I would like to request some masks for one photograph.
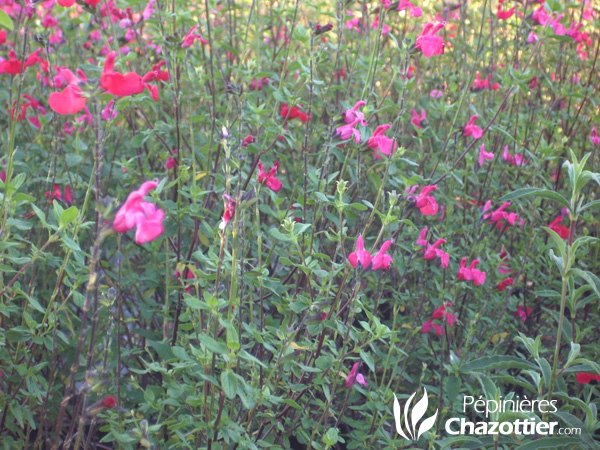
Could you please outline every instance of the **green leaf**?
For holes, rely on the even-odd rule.
[[[323,439],[325,444],[329,446],[333,446],[333,445],[337,444],[339,437],[339,433],[337,429],[338,428],[330,428],[325,434]]]
[[[554,191],[546,189],[536,188],[523,188],[512,192],[502,197],[501,197],[499,201],[504,202],[513,200],[518,198],[534,196],[535,197],[540,197],[556,201],[565,207],[571,210],[570,205],[566,198],[560,194]]]
[[[556,437],[547,437],[536,440],[520,446],[514,450],[532,450],[551,449],[555,449],[562,446],[571,446],[571,447],[579,441],[578,436],[568,437],[570,438]]]
[[[528,369],[537,369],[537,366],[521,358],[512,356],[498,355],[493,356],[486,356],[473,361],[468,362],[461,367],[460,368],[461,372],[486,371],[498,369],[507,369],[511,368]]]
[[[74,220],[76,219],[78,212],[77,208],[75,206],[71,206],[71,207],[63,211],[60,216],[59,223],[60,226],[65,226],[69,224]]]
[[[0,9],[0,25],[1,25],[11,31],[15,28],[14,27],[11,19],[8,14],[4,11]]]
[[[231,399],[235,398],[238,388],[238,382],[237,378],[234,373],[230,370],[225,370],[227,371],[222,372],[220,377],[221,381],[221,385],[224,392],[227,398]]]
[[[600,280],[597,276],[590,272],[574,268],[570,271],[575,275],[584,279],[589,285],[598,297],[600,297]]]

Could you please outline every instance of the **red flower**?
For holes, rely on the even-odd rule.
[[[474,281],[475,285],[484,285],[486,278],[486,273],[475,268],[481,260],[474,259],[469,267],[466,267],[467,258],[463,258],[460,263],[459,270],[457,274],[457,279],[460,280],[470,281]]]
[[[561,223],[564,217],[560,215],[554,219],[548,226],[548,228],[552,229],[554,231],[563,239],[567,239],[569,236],[569,228],[563,225],[561,225]]]
[[[588,373],[581,372],[576,374],[576,381],[581,384],[588,384],[592,382],[600,382],[600,375],[599,375]]]
[[[426,186],[422,188],[419,194],[416,198],[415,207],[419,208],[423,215],[435,215],[437,212],[439,207],[434,197],[429,195],[432,192],[437,189],[437,184],[432,186]]]
[[[8,55],[8,59],[0,61],[0,74],[5,73],[12,75],[16,75],[21,73],[22,61],[17,60],[15,50],[11,49]]]
[[[302,122],[306,122],[311,119],[305,113],[300,110],[299,106],[295,106],[290,109],[287,103],[282,103],[281,108],[280,115],[285,118],[290,120],[296,118],[300,119]],[[304,105],[299,105],[302,106]]]
[[[259,160],[258,165],[259,172],[258,177],[258,181],[264,184],[272,190],[278,192],[282,187],[282,183],[275,175],[277,172],[279,165],[278,161],[275,162],[273,167],[267,172],[264,171],[263,164]]]
[[[233,217],[235,213],[235,209],[236,203],[234,199],[230,196],[226,194],[223,194],[224,206],[224,211],[221,222],[219,226],[220,230],[224,230],[227,225]]]
[[[363,235],[359,235],[356,242],[356,251],[349,254],[348,256],[348,260],[352,266],[352,267],[356,268],[358,266],[359,262],[363,268],[366,269],[372,261],[372,257],[368,251],[364,250],[364,242],[362,236]]]
[[[473,115],[465,126],[463,130],[463,136],[467,137],[472,135],[475,140],[482,138],[483,132],[478,126],[474,124],[478,117],[477,115]]]
[[[200,34],[194,33],[197,28],[199,28],[199,25],[194,25],[189,31],[184,38],[181,45],[182,48],[186,48],[192,46],[196,40],[200,40],[202,44],[208,44],[208,40],[207,42]]]
[[[500,282],[497,287],[497,290],[502,291],[506,290],[507,288],[508,287],[514,283],[514,279],[512,277],[508,277]]]
[[[522,318],[520,319],[524,322],[525,322],[532,312],[532,308],[523,306],[524,305],[519,305],[518,307],[517,305],[517,310],[512,314],[516,317]]]
[[[103,398],[102,405],[106,408],[114,408],[116,405],[116,401],[115,397],[110,396]]]
[[[53,204],[53,200],[56,199],[60,200],[62,197],[62,193],[60,187],[55,183],[53,186],[53,190],[51,191],[46,191],[45,193],[45,197],[49,199],[51,204],[52,202]]]

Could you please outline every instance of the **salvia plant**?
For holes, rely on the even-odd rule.
[[[423,1],[217,0],[163,2],[159,0],[0,0],[0,184],[0,449],[118,449],[349,449],[599,449],[598,399],[600,376],[600,237],[599,100],[600,8],[595,0],[556,0],[428,2]]]

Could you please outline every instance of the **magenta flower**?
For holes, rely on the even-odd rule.
[[[589,138],[591,142],[594,146],[599,146],[600,144],[600,138],[597,131],[596,127],[593,127],[590,133]]]
[[[473,260],[473,261],[469,267],[466,267],[467,258],[463,258],[460,263],[460,267],[457,274],[457,279],[460,280],[470,281],[474,281],[475,285],[484,285],[486,278],[486,273],[475,268],[481,260],[477,259]]]
[[[279,166],[279,162],[277,161],[274,162],[274,166],[267,172],[264,171],[262,162],[258,161],[258,166],[259,172],[258,177],[258,181],[264,184],[272,190],[276,192],[282,189],[282,184],[280,180],[275,176],[277,172]]]
[[[537,42],[539,39],[535,32],[536,31],[531,31],[528,36],[526,42],[530,44]]]
[[[126,232],[135,227],[136,229],[135,238],[136,244],[142,244],[152,241],[161,235],[164,230],[162,223],[164,216],[164,212],[151,203],[143,201],[145,196],[159,184],[155,181],[147,181],[141,185],[139,189],[130,193],[124,205],[118,211],[115,216],[113,223],[113,229],[117,232],[122,233]]]
[[[356,268],[360,262],[360,264],[365,270],[371,262],[373,258],[369,252],[364,249],[364,242],[362,236],[363,235],[359,235],[356,241],[356,251],[349,254],[348,256],[348,260],[352,266],[352,267]]]
[[[104,109],[102,109],[101,114],[101,118],[106,121],[114,119],[117,117],[117,112],[114,108],[114,99],[111,99]]]
[[[407,0],[400,0],[396,9],[400,11],[408,9],[409,10],[412,17],[416,18],[421,17],[422,13],[422,9],[421,8],[414,5],[414,4]]]
[[[350,372],[346,378],[345,385],[347,387],[351,387],[357,383],[362,386],[367,386],[368,384],[366,380],[362,374],[358,373],[361,363],[357,361],[353,366]]]
[[[424,322],[421,328],[421,333],[425,334],[430,332],[432,328],[433,328],[437,335],[440,336],[443,334],[443,330],[441,326],[438,324],[434,323],[432,319],[428,319],[425,323]]]
[[[510,225],[515,225],[519,219],[518,215],[515,213],[509,213],[504,210],[512,204],[510,202],[506,202],[497,209],[490,213],[484,214],[483,217],[485,219],[489,219],[491,223],[496,225],[497,228],[503,228],[504,226],[503,220]],[[483,211],[490,210],[491,202],[487,201]]]
[[[509,256],[507,252],[504,248],[504,246],[502,246],[501,251],[499,255],[501,262],[498,268],[498,272],[501,274],[509,274],[513,272],[510,268],[509,264],[507,262],[509,258]]]
[[[502,160],[505,161],[509,164],[515,166],[521,166],[526,164],[527,163],[523,155],[524,154],[516,154],[513,156],[508,150],[508,145],[506,145],[503,151]]]
[[[359,110],[362,106],[366,105],[366,101],[360,100],[350,109],[345,111],[342,115],[343,119],[346,124],[354,123],[358,118],[358,123],[360,123],[363,127],[367,125],[364,114]]]
[[[489,152],[485,151],[485,146],[483,143],[480,147],[479,155],[478,160],[479,167],[483,166],[485,159],[490,160],[494,159],[494,154]]]
[[[388,156],[393,152],[395,152],[397,147],[395,140],[383,135],[391,126],[390,124],[385,124],[377,127],[367,142],[367,146],[371,148],[375,149],[374,155],[375,159],[381,159],[381,154]]]
[[[423,187],[418,195],[415,200],[415,207],[419,208],[423,215],[435,215],[438,210],[438,205],[434,197],[429,195],[432,192],[437,189],[437,184],[432,186],[427,186]]]
[[[456,313],[451,313],[447,310],[452,306],[452,302],[447,302],[443,304],[434,311],[432,315],[432,319],[443,320],[445,319],[449,326],[454,326],[456,319]]]
[[[463,130],[463,136],[467,137],[472,135],[475,140],[482,138],[483,132],[478,126],[474,124],[478,117],[477,115],[473,115],[465,126]]]
[[[415,48],[420,49],[425,57],[429,58],[435,55],[439,55],[444,53],[444,45],[443,38],[435,34],[444,27],[444,24],[439,22],[435,24],[428,22],[425,26],[421,34],[417,38],[415,44]]]
[[[389,247],[393,244],[393,240],[389,240],[384,242],[382,246],[378,252],[373,258],[371,262],[371,269],[374,270],[385,269],[389,269],[391,264],[393,261],[392,257],[386,254]]]
[[[336,138],[342,139],[343,140],[347,140],[353,137],[356,143],[360,143],[362,139],[360,132],[354,128],[359,122],[358,117],[352,122],[347,124],[336,128],[335,134]]]
[[[194,25],[189,31],[184,38],[182,42],[181,47],[184,48],[191,47],[194,43],[196,40],[200,40],[202,44],[208,44],[208,43],[200,34],[194,33],[197,28],[199,28],[199,25]]]
[[[411,112],[412,116],[411,123],[417,127],[418,129],[422,129],[422,121],[427,119],[426,112],[425,110],[421,110],[420,116],[414,108]]]
[[[532,308],[530,307],[526,307],[522,305],[518,305],[520,306],[517,306],[517,310],[513,313],[514,316],[519,318],[524,322],[526,321],[528,317],[532,314]]]
[[[440,261],[443,268],[447,268],[449,264],[449,254],[445,252],[438,248],[442,244],[446,243],[446,239],[438,239],[434,244],[430,244],[425,238],[427,233],[427,228],[423,228],[420,233],[416,243],[421,246],[426,247],[423,249],[424,255],[424,259],[428,260],[432,260],[436,258],[436,257],[440,258]]]

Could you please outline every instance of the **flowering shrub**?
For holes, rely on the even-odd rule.
[[[598,245],[600,110],[598,99],[599,9],[594,0],[448,3],[438,2],[216,2],[93,0],[0,0],[0,75],[3,99],[0,175],[0,438],[6,448],[57,449],[299,449],[492,448],[497,449],[598,448],[600,428],[596,412],[600,377]],[[462,409],[464,396],[494,398],[520,396],[559,404],[557,413],[493,413],[492,419],[553,420],[582,432],[571,436],[449,435],[444,421],[461,416],[476,421],[478,414]],[[412,443],[393,426],[397,398],[411,400],[418,390],[426,396],[413,407],[436,421]]]

